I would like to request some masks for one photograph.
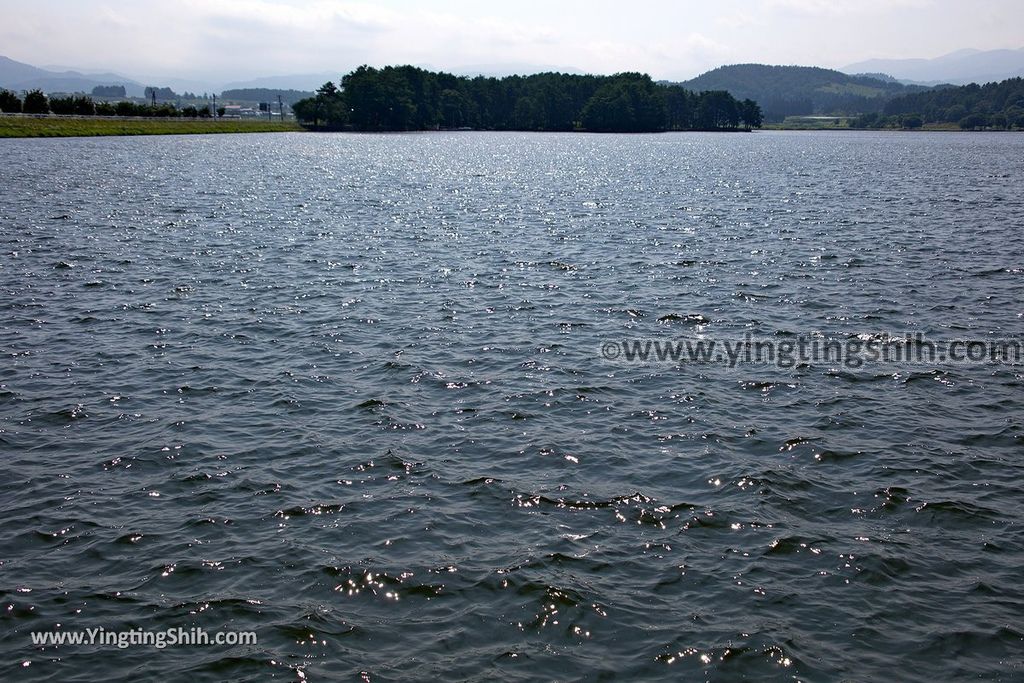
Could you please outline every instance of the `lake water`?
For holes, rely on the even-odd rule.
[[[755,366],[605,361],[605,341],[681,335],[848,336],[911,331],[942,338],[1024,337],[1024,134],[764,133],[745,135],[422,134],[394,135],[298,134],[0,141],[0,430],[2,515],[0,678],[7,680],[386,680],[469,679],[550,680],[1007,680],[1024,676],[1024,386],[1024,368],[1008,363]],[[189,647],[33,646],[31,631],[195,629],[257,632],[257,645]]]

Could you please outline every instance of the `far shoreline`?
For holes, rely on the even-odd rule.
[[[693,133],[751,133],[751,128],[698,129],[654,131],[616,132],[578,130],[566,131],[502,130],[467,128],[440,128],[409,130],[335,130],[303,124],[293,121],[279,122],[252,120],[150,118],[91,116],[36,116],[0,114],[0,138],[39,138],[168,135],[261,133],[287,132],[373,134],[484,132],[565,133],[600,135],[629,134]]]
[[[309,126],[292,121],[280,122],[261,120],[116,118],[108,117],[40,117],[0,115],[0,139],[83,137],[119,137],[165,135],[228,134],[297,132],[310,133],[343,133],[363,135],[382,134],[466,133],[497,132],[550,133],[555,132],[603,136],[620,134],[639,135],[655,135],[667,133],[750,133],[759,131],[824,132],[855,132],[859,131],[897,133],[941,132],[946,133],[1016,133],[1021,131],[1003,130],[964,130],[951,125],[925,126],[917,128],[859,128],[831,125],[787,125],[780,123],[766,124],[759,129],[733,128],[645,131],[621,133],[581,130],[561,131],[501,130],[469,128],[441,128],[399,131],[334,130]]]
[[[1013,134],[1020,134],[1021,130],[997,129],[962,129],[957,127],[941,126],[925,126],[917,128],[891,128],[887,127],[863,128],[858,128],[843,126],[823,126],[819,127],[797,126],[786,126],[779,124],[767,124],[759,130],[767,132],[777,131],[798,132],[872,132],[895,133],[960,133],[977,134],[982,133]]]

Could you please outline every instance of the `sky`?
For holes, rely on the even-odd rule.
[[[492,71],[528,65],[596,73],[643,70],[657,79],[684,80],[723,64],[750,62],[838,67],[871,58],[934,57],[965,48],[1024,48],[1024,3],[1019,0],[700,0],[657,0],[516,0],[499,4],[467,0],[351,2],[343,0],[176,0],[165,2],[139,0],[0,0],[0,55],[35,65],[112,71],[129,76],[173,76],[217,82],[296,73],[346,72],[358,65],[414,64],[430,68],[460,71],[475,68]]]

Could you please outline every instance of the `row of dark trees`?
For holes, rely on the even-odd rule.
[[[851,122],[851,127],[899,127],[912,128],[935,123],[953,123],[966,130],[981,129],[1011,129],[1024,130],[1024,78],[1014,78],[982,85],[970,84],[965,86],[940,89],[898,97],[888,102],[882,114],[866,114]]]
[[[97,85],[92,90],[92,94],[94,97],[115,98],[122,98],[126,97],[126,88],[122,85]]]
[[[26,92],[23,100],[15,93],[6,89],[0,89],[0,112],[7,113],[18,113],[45,114],[50,112],[48,97],[40,90],[33,90]]]
[[[406,66],[376,68],[363,66],[342,77],[340,88],[328,81],[313,97],[296,101],[292,108],[300,121],[333,130],[390,131],[471,128],[476,129],[542,131],[649,132],[673,130],[731,130],[761,126],[762,118],[759,106],[751,100],[739,101],[724,91],[695,93],[676,86],[655,83],[647,74],[625,73],[609,76],[577,75],[553,73],[497,78],[480,76],[471,78]]]
[[[0,112],[9,113],[78,115],[165,117],[209,118],[213,115],[208,107],[187,106],[179,109],[168,103],[154,105],[137,103],[125,100],[114,103],[101,101],[97,102],[87,95],[75,95],[48,97],[39,89],[26,92],[23,99],[12,91],[0,89]],[[217,111],[217,116],[223,116],[226,110],[221,106]]]

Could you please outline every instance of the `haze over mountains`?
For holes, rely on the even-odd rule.
[[[115,73],[61,66],[39,67],[0,56],[0,87],[20,91],[38,88],[47,92],[90,92],[96,85],[124,85],[129,96],[142,97],[146,85],[169,87],[176,91],[207,92],[219,92],[223,90],[259,88],[312,91],[328,81],[337,81],[349,68],[341,67],[337,70],[308,73],[266,76],[252,79],[215,82],[177,77],[131,77]],[[500,77],[511,74],[527,75],[532,73],[551,72],[578,74],[584,73],[579,69],[554,65],[507,62],[468,65],[454,69],[441,69],[428,65],[417,65],[423,68],[448,71],[457,75],[475,76],[479,75]]]
[[[129,95],[142,96],[145,86],[129,78],[114,73],[84,73],[76,70],[54,71],[37,67],[0,56],[0,87],[18,91],[37,88],[49,92],[90,92],[96,85],[125,85]]]
[[[260,88],[313,91],[328,81],[335,82],[340,81],[340,75],[351,69],[342,68],[336,71],[323,71],[314,73],[268,76],[245,80],[228,82],[219,87],[210,85],[202,88],[203,91],[210,90]],[[579,69],[547,65],[533,65],[522,63],[496,63],[492,64],[469,65],[453,69],[441,69],[428,64],[416,64],[421,68],[438,71],[448,71],[456,75],[475,76],[480,75],[498,77],[514,74],[531,74],[545,72],[555,72],[575,74],[582,74]],[[200,89],[191,88],[194,92]]]
[[[961,50],[932,59],[873,59],[851,64],[840,70],[847,73],[884,73],[902,81],[930,85],[945,83],[964,85],[972,82],[981,84],[1024,75],[1024,48],[1013,50],[995,50],[983,51],[972,49]]]

